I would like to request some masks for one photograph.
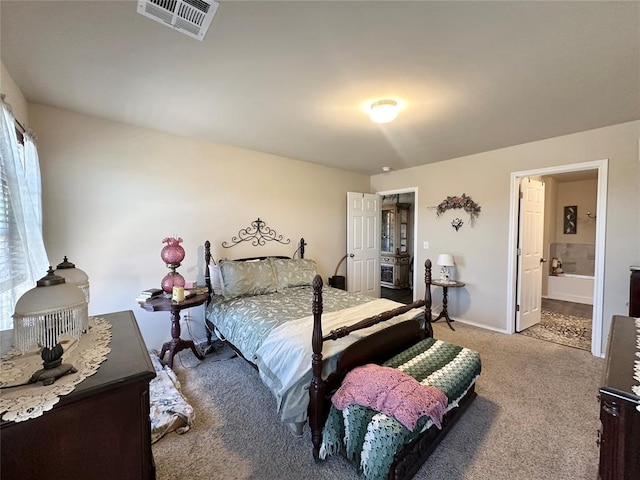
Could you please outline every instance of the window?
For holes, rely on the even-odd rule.
[[[49,264],[44,247],[41,220],[41,193],[39,163],[33,135],[17,135],[15,128],[16,122],[7,105],[2,101],[0,120],[0,330],[12,329],[12,317],[15,305],[20,296],[29,289],[35,286],[36,281],[44,275]]]
[[[14,283],[22,283],[27,281],[26,261],[23,249],[12,248],[20,241],[15,215],[12,208],[7,180],[6,169],[2,168],[0,172],[0,187],[1,191],[0,200],[0,306],[3,313],[2,317],[6,318],[5,312],[9,312],[8,316],[11,316],[13,307],[11,301],[13,295],[8,295]],[[20,153],[23,154],[24,148],[19,148]],[[7,329],[4,324],[1,329]]]

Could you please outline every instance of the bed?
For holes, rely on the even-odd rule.
[[[305,240],[301,239],[295,254],[290,258],[279,256],[262,256],[213,262],[210,242],[205,242],[205,278],[210,294],[205,311],[205,321],[209,329],[258,370],[261,379],[275,396],[281,421],[296,435],[301,435],[305,423],[310,426],[314,459],[319,460],[324,427],[331,410],[330,397],[338,389],[346,375],[355,367],[371,363],[380,364],[427,338],[433,337],[431,322],[431,261],[425,261],[425,299],[406,305],[384,299],[377,299],[324,286],[314,261],[304,258]],[[443,421],[442,430],[427,428],[396,455],[388,478],[410,478],[424,461],[435,445],[475,394],[472,384]],[[260,247],[267,241],[260,237],[260,230],[265,230],[264,222],[259,219],[249,228],[241,231],[226,248],[247,240]],[[276,242],[287,243],[271,231]]]

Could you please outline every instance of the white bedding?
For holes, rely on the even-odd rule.
[[[313,315],[274,328],[268,335],[257,350],[255,356],[261,378],[276,397],[278,410],[282,421],[290,426],[295,434],[301,434],[301,427],[307,419],[307,410],[309,403],[308,389],[312,378],[311,374]],[[342,326],[350,325],[371,316],[403,305],[387,299],[374,299],[370,302],[335,312],[323,313],[322,324],[323,335],[327,335],[330,331]],[[324,342],[323,347],[324,368],[322,373],[325,377],[334,370],[339,353],[349,345],[362,338],[391,325],[410,319],[423,312],[424,308],[418,308],[363,330],[360,330],[338,340]]]

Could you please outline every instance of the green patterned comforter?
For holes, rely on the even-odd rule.
[[[256,351],[271,330],[289,321],[297,320],[311,315],[311,311],[313,290],[311,286],[290,287],[283,291],[269,294],[235,298],[226,300],[222,297],[214,297],[214,301],[207,307],[206,316],[224,338],[238,348],[245,358],[253,362],[256,361]],[[332,312],[366,303],[374,299],[363,294],[351,293],[341,290],[324,286],[323,291],[323,304],[324,312]]]
[[[395,454],[405,445],[417,437],[419,433],[433,425],[432,421],[426,417],[421,418],[413,431],[408,430],[398,420],[360,405],[351,405],[341,411],[332,405],[328,419],[325,425],[320,453],[321,459],[344,450],[348,459],[353,461],[368,480],[381,480],[386,479]],[[428,338],[392,358],[383,365],[399,369],[417,379],[421,384],[435,386],[444,392],[448,400],[447,411],[458,406],[458,402],[475,382],[481,371],[480,355],[474,351],[431,338]]]

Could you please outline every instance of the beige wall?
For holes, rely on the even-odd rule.
[[[542,296],[546,296],[548,292],[548,281],[550,265],[552,258],[550,251],[550,244],[553,243],[556,236],[556,226],[557,222],[556,217],[557,209],[558,183],[553,177],[544,177],[545,187],[545,198],[544,221],[543,243],[544,247],[544,256],[548,261],[542,272]]]
[[[597,204],[597,180],[586,180],[584,181],[558,183],[555,216],[556,221],[555,238],[554,243],[572,243],[595,244],[596,234],[596,220],[586,216],[588,211],[595,215]],[[576,234],[565,234],[563,227],[564,206],[577,205],[577,213]]]
[[[183,238],[186,257],[178,271],[187,279],[203,280],[203,242],[210,239],[216,256],[241,257],[256,254],[256,247],[238,246],[228,250],[219,247],[222,241],[228,240],[259,217],[292,242],[288,245],[271,244],[257,249],[260,253],[292,255],[301,236],[308,242],[306,257],[316,259],[325,282],[346,250],[346,191],[369,191],[369,177],[266,154],[174,136],[45,106],[29,104],[29,113],[32,126],[37,133],[43,183],[44,235],[50,261],[56,264],[66,255],[90,276],[91,290],[90,314],[94,314],[133,309],[149,348],[157,348],[170,337],[169,313],[148,313],[139,308],[134,299],[141,290],[157,286],[168,271],[160,258],[163,237],[177,235]],[[203,338],[202,309],[193,309],[195,337]]]
[[[418,187],[418,246],[429,240],[429,250],[419,249],[417,253],[418,264],[422,264],[427,256],[434,260],[440,252],[449,252],[455,255],[458,277],[467,286],[451,293],[449,302],[451,314],[465,320],[499,330],[508,330],[512,320],[507,318],[508,246],[511,173],[561,165],[608,159],[608,188],[603,319],[603,349],[612,314],[626,314],[629,291],[629,265],[640,263],[640,167],[639,156],[640,120],[619,125],[502,149],[371,177],[371,191],[385,191],[410,187]],[[482,206],[482,211],[475,226],[471,226],[467,215],[458,211],[449,211],[437,218],[434,207],[448,195],[458,195],[465,193]],[[466,222],[457,233],[449,224],[456,215]]]
[[[28,122],[28,112],[27,101],[19,88],[15,83],[9,73],[6,69],[3,62],[0,62],[0,93],[6,94],[5,102],[9,104],[12,108],[13,115],[23,126],[27,126]]]

